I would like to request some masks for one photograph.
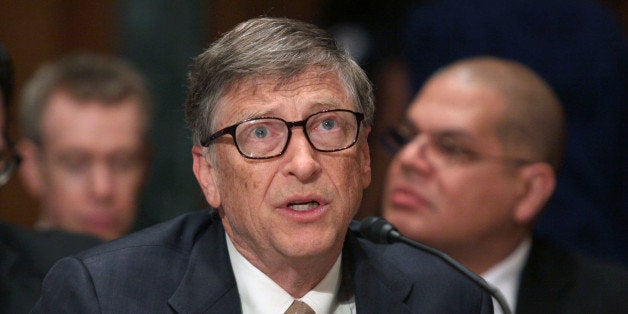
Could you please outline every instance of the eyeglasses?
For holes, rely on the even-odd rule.
[[[268,159],[282,155],[285,151],[292,135],[291,129],[296,126],[301,126],[307,140],[314,149],[320,152],[335,152],[350,148],[357,142],[360,127],[360,123],[364,120],[364,114],[343,109],[333,109],[315,113],[300,121],[289,122],[277,117],[263,117],[247,119],[215,132],[202,142],[202,146],[207,147],[216,139],[227,134],[231,135],[240,154],[249,159]]]
[[[471,148],[461,140],[454,135],[446,133],[440,134],[439,133],[433,134],[419,132],[413,127],[406,123],[397,128],[390,128],[384,140],[384,145],[391,151],[395,153],[411,142],[420,139],[423,134],[424,138],[419,149],[420,154],[432,165],[441,165],[445,166],[470,164],[475,162],[484,161],[489,161],[504,162],[514,164],[518,166],[535,162],[527,159],[513,157],[488,155],[477,151]]]
[[[4,145],[0,150],[0,186],[1,186],[7,183],[17,168],[20,162],[20,158],[13,150],[9,145]],[[8,143],[8,139],[6,142]]]

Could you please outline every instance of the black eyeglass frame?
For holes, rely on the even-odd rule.
[[[200,143],[204,147],[208,147],[215,140],[224,135],[228,134],[232,137],[234,144],[241,155],[248,159],[268,159],[277,157],[284,154],[290,142],[292,133],[292,128],[296,126],[301,126],[306,139],[315,150],[321,152],[333,152],[345,150],[355,145],[359,136],[361,124],[365,117],[363,113],[353,111],[345,109],[328,109],[311,114],[302,120],[289,122],[283,119],[276,117],[258,117],[246,119],[224,128],[212,134]],[[240,125],[247,122],[258,120],[262,119],[273,119],[281,121],[286,125],[288,132],[285,144],[282,150],[278,153],[271,156],[259,157],[249,156],[242,152],[236,140],[236,128]],[[312,142],[305,127],[309,119],[314,116],[323,113],[327,113],[330,112],[348,112],[353,114],[356,120],[357,127],[356,134],[352,142],[345,146],[337,149],[326,150],[317,148]]]
[[[413,140],[418,134],[413,134],[409,136],[405,134],[397,127],[390,127],[386,130],[385,135],[381,140],[381,141],[386,150],[393,155],[399,153],[397,152]],[[522,158],[516,157],[494,156],[485,154],[478,152],[473,152],[480,157],[485,160],[490,160],[504,162],[513,164],[517,166],[521,166],[530,164],[538,162],[533,160]],[[389,142],[392,141],[393,143]]]

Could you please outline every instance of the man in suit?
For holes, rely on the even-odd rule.
[[[25,313],[34,305],[38,297],[41,283],[46,273],[57,260],[63,257],[93,246],[100,242],[96,239],[89,237],[57,231],[35,232],[16,226],[0,222],[0,313]],[[13,77],[12,65],[4,48],[0,43],[0,186],[7,184],[17,167],[19,158],[8,138],[8,106],[11,98]]]
[[[440,260],[404,245],[376,245],[358,237],[347,229],[359,206],[363,190],[370,182],[370,160],[367,140],[374,109],[371,85],[362,69],[342,50],[338,48],[329,34],[310,24],[283,18],[258,18],[241,23],[225,34],[194,60],[189,75],[189,91],[186,102],[186,116],[192,131],[193,171],[209,204],[216,210],[191,213],[57,263],[46,277],[41,297],[33,312],[79,312],[292,313],[297,305],[300,313],[453,313],[492,312],[491,297]]]
[[[535,222],[554,190],[556,183],[556,173],[560,167],[566,137],[563,113],[558,98],[546,83],[528,67],[513,61],[491,57],[474,57],[456,62],[438,71],[428,80],[407,110],[407,121],[390,136],[400,148],[389,167],[383,202],[383,216],[410,238],[442,250],[501,290],[512,309],[519,313],[607,313],[624,312],[628,307],[628,273],[624,270],[566,252],[532,235]]]

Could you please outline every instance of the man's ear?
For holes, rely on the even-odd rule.
[[[203,193],[209,205],[215,208],[219,208],[221,201],[220,195],[214,179],[215,172],[214,168],[207,159],[203,152],[204,148],[196,145],[192,147],[193,163],[193,172],[203,191]]]
[[[22,139],[17,143],[16,148],[22,159],[19,168],[19,175],[24,186],[32,197],[39,198],[44,192],[44,180],[46,179],[42,171],[43,167],[42,162],[43,156],[41,156],[42,152],[39,146],[30,140]]]
[[[370,150],[368,142],[368,136],[371,130],[371,127],[365,127],[363,131],[364,133],[364,141],[362,145],[360,145],[360,152],[363,163],[362,170],[363,189],[366,189],[370,185],[371,181],[371,161]]]
[[[533,222],[539,215],[554,191],[556,184],[556,178],[554,170],[548,163],[538,162],[522,167],[519,174],[522,178],[524,183],[524,189],[523,194],[515,210],[515,219],[520,223],[528,224]]]

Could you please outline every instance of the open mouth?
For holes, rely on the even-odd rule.
[[[320,204],[316,201],[311,201],[307,202],[297,203],[292,203],[288,204],[288,207],[293,210],[298,211],[304,211],[311,210],[319,206]]]

